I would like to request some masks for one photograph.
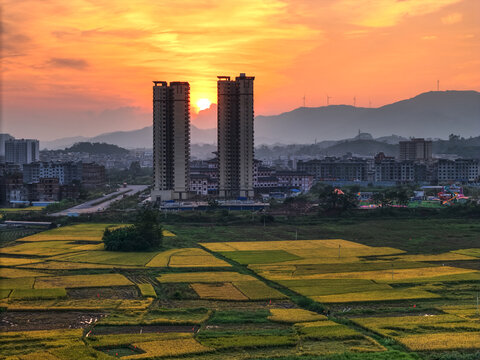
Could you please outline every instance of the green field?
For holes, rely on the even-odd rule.
[[[295,226],[279,224],[243,226],[229,225],[202,226],[182,225],[166,225],[165,249],[151,252],[126,253],[105,251],[101,242],[102,231],[117,224],[77,224],[42,232],[12,241],[3,247],[0,265],[0,306],[4,309],[0,358],[9,360],[131,359],[196,359],[373,360],[451,360],[472,360],[480,357],[480,318],[476,309],[476,295],[480,290],[480,223],[468,220],[442,221],[438,219],[341,220]]]

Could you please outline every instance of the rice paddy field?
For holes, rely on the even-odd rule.
[[[87,223],[61,227],[14,239],[3,244],[0,256],[0,306],[2,310],[0,322],[0,359],[16,360],[111,359],[219,359],[350,360],[382,359],[470,360],[480,358],[480,315],[476,299],[480,291],[480,225],[464,226],[460,241],[452,240],[448,232],[438,236],[438,245],[416,251],[410,228],[402,243],[396,227],[384,233],[385,241],[379,241],[378,229],[371,228],[371,240],[362,224],[355,235],[333,233],[315,226],[301,228],[307,235],[296,241],[290,232],[276,228],[268,235],[233,226],[198,227],[173,225],[164,230],[164,250],[128,253],[105,251],[101,240],[104,229],[124,225]]]

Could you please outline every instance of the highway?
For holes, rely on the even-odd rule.
[[[55,213],[49,215],[52,216],[66,216],[76,214],[94,213],[102,211],[109,207],[111,203],[121,199],[124,195],[131,196],[145,190],[149,186],[145,185],[127,185],[127,187],[120,188],[119,190],[106,195],[86,202],[65,210]]]

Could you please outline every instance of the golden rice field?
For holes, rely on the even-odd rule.
[[[195,283],[189,284],[199,296],[204,299],[229,300],[234,300],[241,301],[248,300],[248,297],[246,296],[230,283],[212,283],[208,284],[202,283]]]
[[[160,253],[150,260],[146,265],[148,267],[230,267],[231,265],[224,261],[219,259],[202,249],[196,248],[186,248],[184,249],[174,249],[165,251]]]
[[[467,349],[480,349],[480,331],[476,332],[451,332],[415,335],[410,335],[398,338],[397,341],[412,351],[431,351]]]
[[[217,252],[230,251],[240,251],[263,250],[283,250],[287,251],[291,250],[302,249],[332,248],[337,249],[339,246],[343,248],[368,249],[368,246],[340,239],[330,239],[326,240],[298,240],[294,241],[290,240],[282,241],[266,241],[244,242],[213,243],[203,243],[199,244],[213,251]]]
[[[429,278],[437,276],[451,275],[476,272],[474,270],[468,269],[464,269],[446,266],[441,266],[437,267],[432,267],[409,269],[399,269],[375,271],[354,272],[305,275],[293,276],[297,279],[362,279],[378,281],[391,281],[412,279],[421,278]],[[289,277],[281,276],[279,277],[274,277],[271,279],[280,280],[286,280],[290,279]]]
[[[453,252],[454,251],[446,253],[438,254],[428,254],[410,255],[406,255],[386,256],[381,259],[384,260],[388,260],[409,261],[444,261],[467,260],[473,260],[477,259],[473,256],[465,255],[461,253]]]
[[[469,320],[480,320],[480,312],[476,308],[466,304],[464,305],[455,304],[453,305],[446,305],[439,307],[439,309],[446,313],[456,315],[464,319]]]
[[[144,352],[117,356],[126,359],[159,358],[209,360],[231,359],[236,360],[271,358],[292,355],[362,354],[359,359],[369,359],[369,352],[385,352],[385,360],[391,351],[372,338],[378,336],[412,351],[473,351],[480,348],[480,318],[476,313],[473,294],[479,290],[480,272],[474,267],[478,249],[467,249],[436,254],[409,254],[391,247],[373,247],[342,239],[216,242],[198,244],[182,237],[183,229],[163,232],[166,237],[177,236],[180,244],[190,246],[162,251],[124,253],[104,251],[101,239],[105,227],[114,228],[118,224],[79,224],[50,230],[21,239],[1,250],[6,254],[0,257],[0,307],[7,308],[7,314],[55,312],[59,314],[71,312],[106,314],[94,325],[91,337],[85,338],[82,330],[56,330],[26,333],[15,331],[2,338],[2,352],[7,351],[7,360],[68,360],[88,358],[108,359],[105,348],[119,346],[119,352],[134,347]],[[185,326],[187,333],[109,333],[108,327],[119,329],[124,326]],[[168,247],[176,242],[167,241]]]
[[[270,287],[264,283],[256,279],[251,281],[236,281],[232,284],[241,291],[245,295],[251,300],[271,300],[284,299],[287,297],[280,292]]]
[[[101,242],[104,231],[107,227],[111,230],[117,229],[123,227],[131,225],[127,224],[87,223],[89,224],[80,224],[61,227],[22,238],[19,240],[24,242],[47,241],[75,241],[79,240],[97,242]],[[163,235],[167,237],[177,236],[168,230],[163,230]]]
[[[174,356],[192,354],[196,354],[211,351],[212,349],[204,346],[192,338],[187,338],[183,339],[177,339],[135,343],[132,345],[136,346],[146,353],[134,355],[124,357],[124,359],[139,359],[147,357],[159,357]]]
[[[18,212],[39,211],[43,210],[46,207],[44,206],[27,206],[29,207],[17,208],[0,208],[0,213],[3,212],[7,213],[9,212],[13,213]]]
[[[125,286],[133,285],[133,283],[120,274],[101,274],[97,275],[82,275],[60,276],[54,276],[43,278],[44,277],[36,278],[34,288],[38,289],[51,288],[78,288],[82,287]]]
[[[434,294],[428,291],[418,290],[414,288],[408,289],[396,289],[388,290],[370,291],[338,294],[318,296],[311,296],[312,299],[322,303],[345,303],[360,302],[383,301],[404,300],[425,299],[440,298],[440,295]]]
[[[249,275],[240,274],[236,272],[230,271],[225,271],[223,272],[204,272],[182,273],[170,273],[162,274],[155,279],[161,283],[214,283],[225,282],[248,281],[257,280]]]
[[[0,289],[26,289],[33,288],[33,285],[35,281],[35,278],[31,277],[27,278],[11,278],[7,279],[3,278],[0,278]]]
[[[275,309],[270,309],[271,316],[268,318],[272,321],[287,323],[298,323],[318,321],[326,320],[327,318],[326,316],[318,314],[308,310],[300,309],[292,308],[294,309],[277,309],[273,308]]]
[[[20,278],[33,277],[46,276],[50,276],[50,274],[40,272],[21,269],[11,268],[0,268],[0,276],[4,278]]]
[[[4,257],[0,257],[0,266],[13,266],[29,264],[37,263],[42,261],[41,259],[21,258]]]
[[[456,250],[455,253],[461,254],[463,255],[470,256],[478,258],[480,258],[480,248],[474,248],[470,249],[466,249]]]
[[[68,299],[40,300],[10,301],[7,299],[0,300],[0,306],[7,308],[14,311],[80,311],[115,310],[138,311],[146,310],[152,304],[153,298],[143,298],[141,299]]]
[[[21,268],[33,269],[46,270],[69,270],[90,269],[110,269],[114,267],[114,265],[100,264],[82,263],[63,261],[58,261],[50,260],[48,261],[18,266]],[[127,268],[129,266],[124,266]]]

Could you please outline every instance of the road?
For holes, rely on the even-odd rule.
[[[102,211],[109,207],[112,202],[119,200],[125,195],[130,196],[134,195],[144,190],[149,186],[145,185],[128,185],[127,187],[121,188],[117,191],[95,199],[86,202],[76,206],[56,213],[50,214],[50,216],[66,216],[74,214],[96,213],[97,212]]]

